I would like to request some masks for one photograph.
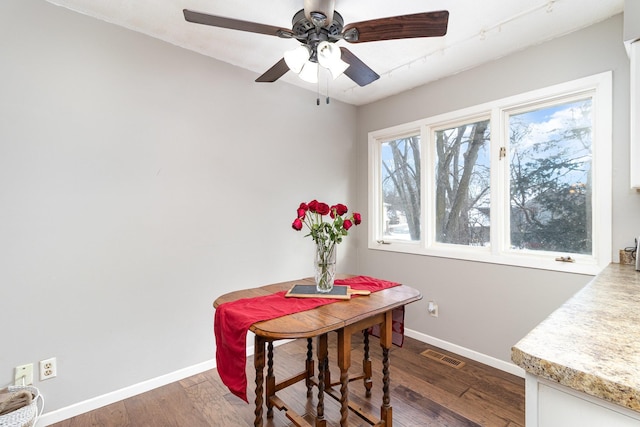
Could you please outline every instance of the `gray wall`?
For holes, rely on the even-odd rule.
[[[633,237],[640,234],[640,195],[629,188],[629,61],[622,42],[623,16],[619,16],[566,36],[522,51],[467,71],[358,109],[358,205],[367,204],[367,133],[372,131],[540,88],[609,70],[613,71],[613,235],[614,259],[618,259],[617,250],[633,244]],[[425,299],[408,307],[407,322],[409,327],[423,334],[505,361],[510,361],[510,347],[591,278],[585,276],[456,260],[369,250],[365,241],[361,240],[358,245],[359,271],[418,287],[423,293]],[[439,303],[439,318],[426,316],[426,304],[431,298]]]
[[[640,39],[640,2],[633,0],[625,0],[624,7],[625,11],[624,18],[624,42],[633,42]]]
[[[212,324],[214,298],[228,291],[311,275],[312,241],[290,228],[300,202],[316,198],[355,207],[355,107],[340,103],[316,106],[314,93],[280,83],[259,85],[252,82],[258,75],[38,0],[3,0],[0,4],[0,313],[1,322],[0,387],[13,381],[14,366],[57,356],[59,377],[37,384],[46,396],[47,412],[213,359],[214,351]],[[340,263],[346,271],[355,271],[355,252],[347,249],[365,228],[357,228],[340,247]],[[315,123],[331,123],[331,139],[323,132],[314,133]]]

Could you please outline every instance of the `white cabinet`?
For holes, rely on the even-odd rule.
[[[565,387],[549,381],[540,379],[528,373],[526,379],[526,427],[640,427],[640,414],[620,406]]]

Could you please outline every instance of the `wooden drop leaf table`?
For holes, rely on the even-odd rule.
[[[286,416],[298,427],[311,426],[303,417],[297,414],[277,396],[277,392],[300,381],[305,381],[307,388],[307,397],[311,397],[313,386],[318,388],[318,402],[314,427],[326,427],[327,421],[324,416],[324,394],[326,393],[340,402],[340,426],[347,426],[349,409],[354,411],[371,425],[392,427],[392,407],[390,401],[389,351],[392,344],[392,311],[422,298],[420,292],[408,286],[400,285],[372,293],[368,296],[359,296],[273,319],[254,323],[249,329],[255,334],[254,360],[255,374],[255,427],[263,427],[263,407],[266,403],[267,417],[273,417],[273,407],[286,412]],[[376,325],[380,325],[380,344],[382,349],[383,383],[383,396],[379,419],[363,412],[360,408],[349,403],[348,385],[351,380],[363,378],[368,397],[372,386],[371,362],[369,358],[367,329]],[[290,378],[277,382],[273,371],[273,342],[278,340],[307,338],[307,357],[304,371]],[[258,297],[288,290],[295,284],[314,284],[313,279],[307,279],[285,282],[229,293],[220,297],[214,302],[214,306],[244,298]],[[348,373],[351,362],[351,334],[365,331],[365,351],[362,375],[350,378]],[[329,373],[327,337],[330,332],[337,332],[337,359],[340,372],[340,382],[332,385]],[[317,338],[317,356],[318,376],[316,380],[312,346],[312,338]],[[334,392],[332,386],[340,384],[339,396]],[[264,373],[265,361],[267,365],[266,390]],[[341,274],[341,278],[352,277]]]

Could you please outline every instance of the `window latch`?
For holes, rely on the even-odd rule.
[[[506,147],[500,147],[499,155],[499,159],[502,159],[506,157]]]
[[[377,243],[380,244],[385,245],[389,245],[390,243],[391,242],[387,242],[383,240],[377,240]]]
[[[571,263],[575,262],[575,259],[571,258],[570,256],[564,257],[560,256],[562,257],[559,257],[555,258],[555,261],[563,262],[567,262]]]

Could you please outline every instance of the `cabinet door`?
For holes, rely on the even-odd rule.
[[[640,420],[614,410],[614,406],[602,401],[603,405],[588,396],[581,397],[578,393],[569,393],[543,383],[539,383],[538,394],[539,403],[538,418],[538,427],[640,427]],[[620,411],[627,412],[625,408],[620,407]]]

